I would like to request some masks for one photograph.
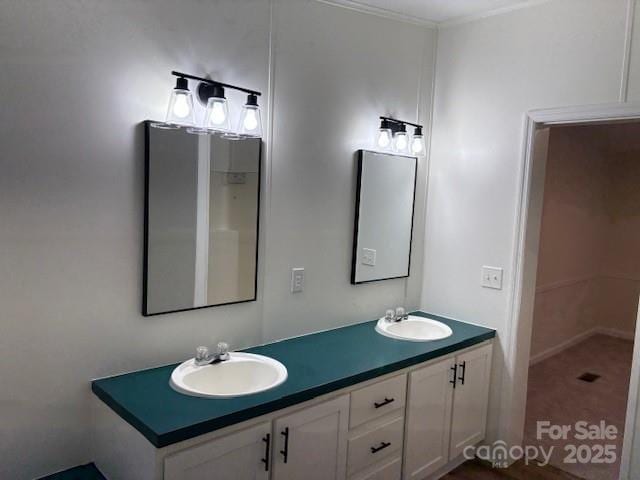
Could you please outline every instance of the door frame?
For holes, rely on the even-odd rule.
[[[537,132],[546,127],[567,125],[623,123],[631,121],[640,121],[640,102],[633,102],[531,110],[525,114],[525,131],[519,178],[518,195],[513,243],[514,247],[511,281],[512,288],[509,300],[508,320],[505,336],[505,362],[502,380],[501,417],[499,427],[500,439],[511,445],[521,445],[523,440],[531,336],[533,324],[533,300],[535,296],[535,287],[542,195],[544,188],[544,168],[546,164],[546,155],[541,158],[535,158],[534,145]],[[636,342],[634,346],[634,363],[631,375],[626,426],[635,425],[625,434],[621,464],[621,479],[628,480],[631,467],[638,468],[640,476],[640,435],[634,435],[640,428],[638,404],[640,368],[636,359],[640,359],[639,338],[640,329],[636,329]]]

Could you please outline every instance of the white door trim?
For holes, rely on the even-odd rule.
[[[528,215],[532,196],[544,189],[544,178],[534,175],[534,160],[534,142],[536,133],[539,129],[554,125],[621,122],[640,119],[640,102],[579,106],[529,111],[525,116],[525,134],[519,191],[514,236],[514,258],[511,270],[511,289],[506,336],[505,366],[502,379],[501,418],[499,428],[499,438],[511,445],[521,445],[523,438],[532,318],[532,311],[522,308],[524,302],[532,300],[536,290],[528,287],[535,284],[535,269],[526,269],[525,265],[537,264],[538,248],[527,248],[534,242],[526,237],[529,230],[539,225],[540,215]],[[625,435],[620,479],[629,479],[629,466],[640,465],[640,437],[635,443],[636,448],[632,448],[633,435]],[[631,390],[627,415],[638,429],[636,405],[638,394],[638,388]],[[640,368],[635,368],[631,380],[632,385],[637,385]],[[640,358],[637,341],[634,352],[635,358]]]

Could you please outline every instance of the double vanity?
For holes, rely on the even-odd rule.
[[[430,478],[458,462],[465,448],[484,439],[494,330],[417,311],[401,322],[378,321],[366,322],[229,353],[225,360],[196,365],[195,358],[179,365],[171,365],[93,381],[95,404],[94,461],[108,479],[164,480],[215,479],[329,480],[334,479],[373,480]]]

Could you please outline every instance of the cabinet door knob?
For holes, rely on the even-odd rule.
[[[380,402],[374,402],[374,407],[377,409],[389,404],[395,401],[395,399],[393,398],[389,398],[385,397],[384,401]]]
[[[381,444],[377,447],[370,447],[371,453],[374,454],[390,446],[392,444],[389,442],[381,442]]]
[[[264,458],[260,459],[265,465],[265,471],[269,471],[270,445],[271,437],[270,433],[267,433],[265,437],[262,438],[262,441],[265,442],[265,453]]]
[[[464,361],[458,366],[460,366],[461,372],[460,377],[457,378],[461,381],[461,385],[464,385],[465,381],[466,369],[466,361]]]
[[[289,435],[289,427],[285,427],[285,429],[281,432],[281,436],[282,434],[284,438],[284,446],[283,450],[280,450],[281,455],[282,453],[283,458],[283,462],[286,464],[288,460]]]

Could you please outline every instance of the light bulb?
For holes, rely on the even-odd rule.
[[[195,120],[193,98],[191,93],[188,88],[188,84],[187,79],[179,76],[176,82],[176,87],[172,90],[169,101],[165,122],[170,125],[184,125],[189,126],[195,124]]]
[[[397,132],[394,137],[395,143],[395,148],[398,152],[402,152],[406,151],[408,145],[408,141],[406,132]]]
[[[238,134],[241,136],[245,136],[258,138],[262,136],[262,124],[260,110],[257,101],[257,95],[252,93],[248,95],[247,101],[243,108],[238,125]]]
[[[226,112],[223,106],[220,102],[215,102],[212,108],[211,119],[210,118],[211,123],[216,124],[214,125],[219,125],[224,123],[226,119]]]
[[[411,152],[415,155],[423,155],[425,148],[424,138],[422,132],[422,126],[416,126],[415,128],[413,137],[411,143]]]
[[[388,148],[391,142],[391,134],[389,130],[385,129],[379,131],[378,139],[377,143],[380,148],[384,148],[384,149]]]
[[[411,147],[412,153],[416,154],[420,154],[424,151],[423,141],[422,137],[414,137],[412,141],[412,145]]]
[[[173,109],[173,113],[176,117],[181,118],[185,118],[189,115],[190,111],[190,106],[186,94],[181,93],[177,94]]]
[[[384,118],[382,118],[377,134],[376,143],[378,148],[382,150],[388,150],[391,145],[393,137],[391,126],[388,120]]]
[[[244,120],[244,128],[248,131],[252,131],[256,129],[258,124],[258,123],[255,110],[251,109],[248,109]]]

